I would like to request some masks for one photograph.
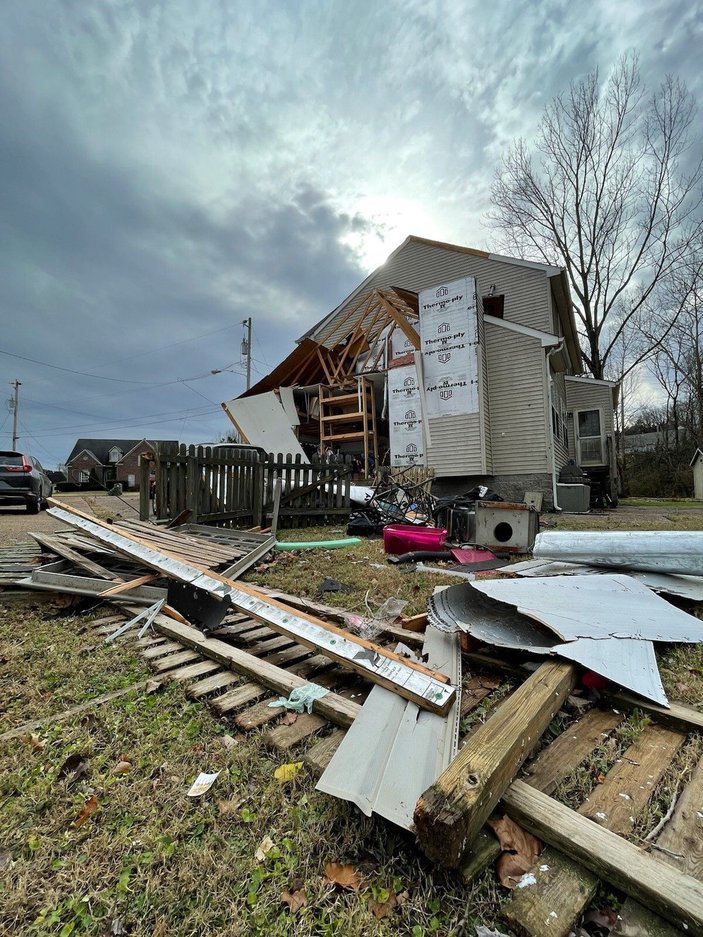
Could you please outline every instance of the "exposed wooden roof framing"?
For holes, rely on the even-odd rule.
[[[343,321],[349,321],[350,330],[344,339],[331,348],[325,346],[326,331],[322,332],[315,341],[305,337],[284,361],[242,396],[249,396],[266,392],[282,386],[304,386],[319,383],[330,385],[343,384],[356,374],[355,368],[361,355],[370,354],[363,371],[369,373],[377,370],[382,366],[384,349],[384,335],[389,335],[393,328],[399,328],[416,349],[420,347],[417,326],[419,319],[417,294],[398,288],[380,288],[366,291],[347,309]],[[337,319],[328,329],[338,331],[342,322]]]

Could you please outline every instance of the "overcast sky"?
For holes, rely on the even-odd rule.
[[[229,428],[219,403],[244,389],[241,373],[209,374],[215,367],[240,369],[241,319],[254,318],[255,380],[288,353],[295,339],[341,300],[410,233],[490,249],[496,240],[482,223],[495,164],[514,136],[532,137],[545,102],[598,64],[605,73],[624,50],[638,49],[644,80],[652,87],[668,72],[680,74],[701,101],[702,4],[689,2],[505,2],[320,0],[239,2],[225,0],[3,0],[0,36],[0,299],[2,310],[1,350],[55,367],[0,354],[0,376],[9,397],[9,381],[20,379],[20,446],[52,467],[65,460],[77,436],[174,438],[193,443],[216,439]],[[12,418],[4,401],[0,410],[0,446],[10,446]]]

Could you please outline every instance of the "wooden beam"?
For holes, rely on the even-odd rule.
[[[97,598],[103,598],[127,592],[139,587],[155,581],[160,577],[157,573],[152,573],[143,575],[125,582],[121,582],[107,589],[102,592],[98,593]]]
[[[393,321],[401,330],[406,337],[410,342],[415,350],[419,350],[420,346],[420,338],[417,332],[407,320],[404,315],[395,308],[383,295],[379,293],[379,299]]]
[[[83,556],[65,544],[57,537],[49,535],[29,532],[31,536],[41,545],[86,571],[99,578],[120,583],[124,581],[121,577],[97,563]]]
[[[204,656],[217,661],[226,667],[252,678],[260,685],[286,696],[294,689],[305,686],[308,682],[304,679],[217,639],[205,638],[200,631],[192,627],[172,622],[164,616],[158,615],[155,620],[155,627],[158,632],[196,650]],[[357,704],[330,691],[328,695],[314,701],[313,710],[336,724],[347,728],[353,721],[361,707]]]
[[[703,713],[690,707],[672,702],[667,708],[623,690],[615,692],[606,691],[605,695],[613,702],[623,705],[630,709],[635,708],[642,710],[655,721],[681,731],[688,732],[694,731],[699,732],[703,731]]]
[[[66,520],[71,516],[82,521],[75,526],[87,529],[96,539],[103,540],[122,553],[179,580],[191,582],[280,633],[288,636],[298,643],[320,652],[340,664],[416,703],[423,708],[444,715],[453,703],[456,694],[445,675],[424,665],[303,612],[294,612],[291,608],[242,583],[237,583],[194,563],[186,563],[164,550],[155,551],[152,546],[135,535],[129,535],[53,498],[49,500],[60,518]]]
[[[488,816],[576,683],[577,671],[573,664],[560,661],[546,661],[513,694],[501,703],[493,715],[481,725],[438,779],[419,799],[414,812],[414,819],[422,850],[434,861],[450,867],[458,866],[465,848],[478,834]]]
[[[622,837],[602,827],[521,781],[515,780],[504,793],[503,802],[510,816],[532,833],[587,867],[599,877],[620,889],[688,934],[703,937],[703,884],[642,850]]]

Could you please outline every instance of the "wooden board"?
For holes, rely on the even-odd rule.
[[[670,764],[673,757],[685,740],[682,734],[661,726],[652,725],[645,728],[636,742],[627,749],[623,756],[607,774],[604,783],[597,785],[579,809],[580,813],[597,823],[623,835],[629,833],[637,815],[648,802],[657,784]]]
[[[579,808],[578,813],[617,834],[624,835],[630,831],[638,814],[648,802],[655,788],[685,737],[679,733],[653,724],[645,728],[636,742],[631,745]],[[597,875],[575,864],[567,856],[554,849],[546,848],[532,874],[536,882],[531,886],[515,890],[500,912],[510,924],[527,937],[566,937],[594,895],[598,885]],[[551,776],[547,774],[547,784],[551,787]],[[599,744],[597,737],[590,750]]]
[[[420,797],[415,809],[414,818],[420,844],[424,852],[436,862],[451,867],[459,865],[465,848],[477,835],[503,793],[576,683],[577,673],[574,665],[560,661],[547,661],[540,666],[513,694],[501,703],[491,717],[478,728],[433,786]]]
[[[312,769],[315,774],[321,775],[327,767],[332,757],[341,743],[346,733],[340,729],[335,729],[332,733],[319,741],[308,750],[303,757],[305,764]]]
[[[327,720],[315,714],[304,713],[299,715],[293,725],[279,725],[268,732],[264,737],[264,741],[267,746],[280,752],[284,752],[323,729],[327,724]]]
[[[661,860],[698,880],[703,880],[703,790],[703,760],[694,769],[693,773],[677,802],[671,818],[665,826],[655,844],[663,848],[655,853]],[[644,908],[632,899],[628,899],[620,909],[615,927],[612,932],[613,937],[672,937],[674,932],[670,925]]]
[[[594,823],[518,779],[504,793],[503,802],[512,818],[537,836],[590,869],[596,876],[605,880],[663,916],[693,937],[703,937],[703,884],[646,853],[620,836]]]
[[[220,672],[197,682],[189,686],[186,690],[186,696],[192,699],[199,699],[211,693],[232,685],[232,684],[241,682],[241,677],[237,674],[224,670],[220,670]]]
[[[567,728],[531,762],[523,778],[528,784],[548,794],[552,794],[558,784],[580,764],[608,735],[623,720],[624,715],[613,710],[592,709],[575,723]]]
[[[197,564],[185,564],[167,551],[156,551],[150,544],[87,515],[51,498],[51,515],[89,532],[93,536],[109,544],[118,551],[173,578],[193,583],[211,594],[230,601],[234,607],[298,642],[326,655],[370,680],[389,689],[431,711],[444,715],[452,705],[456,694],[445,675],[332,625],[318,620],[304,612],[299,612],[240,583],[235,583]]]

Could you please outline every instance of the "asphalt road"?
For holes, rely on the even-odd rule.
[[[48,533],[64,528],[66,525],[50,516],[45,510],[36,515],[28,514],[24,506],[6,506],[0,508],[0,547],[12,543],[30,540],[29,532]],[[58,494],[57,497],[86,514],[104,516],[106,512],[115,516],[119,514],[125,517],[138,517],[138,494],[127,494],[121,499],[105,495],[88,496],[89,500],[77,495],[64,495]]]

